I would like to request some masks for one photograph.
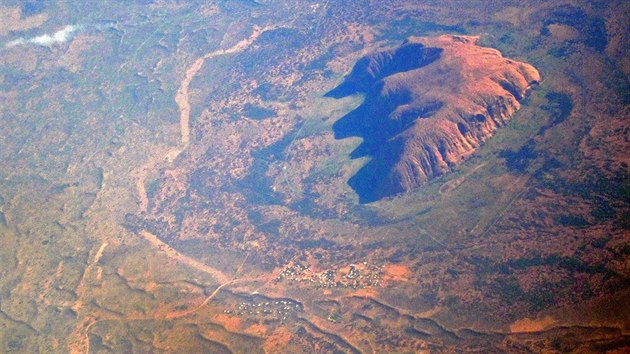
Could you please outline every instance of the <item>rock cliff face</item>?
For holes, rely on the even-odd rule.
[[[436,38],[412,37],[397,49],[373,54],[359,60],[344,82],[326,95],[337,98],[357,93],[365,93],[365,101],[361,106],[336,122],[333,127],[336,139],[357,136],[363,138],[363,142],[352,154],[353,158],[370,156],[371,160],[348,182],[358,193],[362,202],[369,202],[412,189],[435,177],[448,172],[470,155],[520,108],[519,102],[529,88],[540,80],[539,73],[531,65],[504,58],[498,50],[476,46],[477,37],[461,36],[441,36]]]

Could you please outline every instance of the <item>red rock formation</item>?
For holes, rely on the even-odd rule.
[[[531,65],[504,58],[498,50],[476,46],[477,37],[444,35],[436,38],[412,37],[397,50],[374,54],[359,61],[344,83],[328,95],[338,97],[357,92],[367,93],[363,105],[336,123],[334,127],[337,138],[360,135],[365,141],[353,152],[353,157],[371,156],[372,160],[348,182],[359,194],[364,203],[415,188],[432,178],[448,172],[472,153],[500,127],[504,125],[513,113],[520,108],[519,101],[531,86],[540,80],[539,73]]]

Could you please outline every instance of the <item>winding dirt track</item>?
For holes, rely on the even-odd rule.
[[[229,281],[229,278],[224,273],[197,260],[181,253],[162,241],[156,236],[145,230],[143,230],[138,234],[143,238],[149,242],[153,246],[163,252],[169,257],[200,271],[210,275],[220,283],[225,283]]]
[[[145,186],[146,176],[158,166],[163,161],[169,163],[173,162],[190,143],[190,116],[191,110],[189,90],[190,84],[196,75],[203,66],[206,60],[222,56],[241,52],[248,48],[262,33],[276,28],[276,26],[267,26],[262,28],[254,27],[252,34],[247,38],[226,49],[220,49],[206,54],[195,61],[186,71],[175,97],[175,101],[179,107],[180,115],[181,143],[179,147],[167,149],[165,153],[151,158],[139,168],[134,171],[135,185],[139,200],[140,212],[146,212],[148,208],[148,198]],[[181,318],[193,314],[205,306],[225,287],[235,283],[253,280],[246,278],[237,278],[231,279],[224,273],[199,261],[181,253],[162,241],[156,236],[143,229],[138,235],[147,241],[154,247],[164,252],[169,257],[200,271],[210,275],[217,280],[220,284],[200,305],[191,310],[166,316],[167,319]],[[109,320],[125,320],[125,318],[111,319],[92,319],[87,324],[83,332],[85,353],[90,353],[90,343],[89,334],[90,330],[96,323]],[[95,264],[101,256],[108,243],[104,243],[97,252],[95,259]],[[71,352],[80,352],[80,348],[72,347]],[[243,266],[242,264],[236,272],[235,276],[239,273]],[[149,318],[153,319],[163,319],[161,318]],[[135,318],[128,318],[129,321]]]
[[[175,99],[180,111],[181,144],[184,147],[188,145],[190,140],[190,115],[191,109],[189,93],[189,86],[195,76],[203,66],[206,60],[225,55],[241,52],[248,48],[262,33],[275,28],[271,26],[261,28],[255,27],[252,34],[247,38],[237,43],[233,47],[226,49],[220,49],[206,54],[198,59],[187,69],[184,77],[176,94]]]
[[[247,38],[240,41],[230,48],[217,50],[206,54],[199,58],[188,67],[182,80],[175,96],[175,101],[178,106],[180,114],[180,119],[181,143],[179,147],[171,148],[164,153],[151,158],[144,164],[133,172],[135,179],[135,185],[139,200],[140,211],[147,212],[149,203],[145,184],[148,173],[154,171],[161,162],[165,161],[169,163],[174,161],[190,143],[190,117],[191,109],[189,87],[193,79],[201,69],[207,60],[221,56],[238,53],[243,51],[249,47],[262,33],[276,28],[276,26],[267,26],[262,28],[258,27],[254,27],[252,34]]]
[[[190,141],[190,118],[191,106],[189,100],[189,86],[195,76],[203,66],[206,60],[220,56],[241,52],[248,48],[262,33],[275,28],[275,26],[268,26],[263,28],[258,27],[254,27],[252,34],[247,38],[238,42],[233,46],[227,49],[220,49],[206,54],[198,59],[187,69],[184,77],[176,94],[175,99],[180,111],[181,144],[180,148],[169,149],[165,156],[156,160],[171,162],[187,147]],[[181,262],[191,267],[211,275],[219,282],[225,285],[231,280],[222,272],[190,257],[182,254],[170,246],[163,242],[156,236],[145,230],[138,234],[155,247],[165,252],[168,256]],[[147,211],[148,203],[148,199],[145,184],[146,175],[158,163],[153,159],[141,167],[137,173],[136,187],[140,200],[140,205],[141,211]]]

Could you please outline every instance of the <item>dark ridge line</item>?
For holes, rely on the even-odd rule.
[[[341,304],[338,300],[334,299],[326,299],[324,300],[315,300],[315,304],[320,305],[332,304],[334,306],[340,307],[341,305]]]
[[[393,306],[387,304],[371,297],[352,295],[351,298],[366,300],[372,302],[378,306],[385,309],[393,312],[399,316],[405,318],[410,319],[414,321],[424,321],[429,322],[430,325],[434,326],[443,333],[441,334],[445,335],[450,336],[457,340],[463,340],[457,334],[439,323],[433,319],[429,318],[421,317],[417,317],[413,315],[409,314],[405,314]]]
[[[465,339],[461,337],[457,333],[443,326],[432,319],[428,318],[417,317],[409,314],[399,314],[404,318],[408,320],[416,325],[420,325],[424,324],[428,327],[432,327],[437,328],[439,333],[434,335],[441,335],[455,341],[461,341]]]
[[[410,318],[416,320],[425,320],[433,323],[447,333],[451,333],[461,340],[465,339],[455,334],[457,333],[465,331],[474,333],[475,335],[492,336],[523,336],[538,335],[555,331],[564,330],[606,330],[616,332],[618,337],[630,339],[630,333],[626,334],[622,328],[609,326],[568,325],[561,325],[538,331],[524,332],[485,331],[482,331],[470,328],[462,328],[454,330],[448,329],[433,319],[424,317],[419,317],[409,314],[404,314],[392,306],[373,298],[362,296],[353,295],[351,298],[365,299],[399,314],[398,316]]]
[[[414,326],[412,326],[407,329],[404,331],[415,337],[417,337],[423,340],[427,341],[433,335],[427,332],[418,329]]]
[[[354,318],[360,319],[370,323],[371,324],[373,324],[374,320],[371,318],[365,315],[360,314],[355,312],[354,314],[353,312],[351,317]]]
[[[364,354],[360,350],[355,347],[340,336],[336,334],[327,332],[316,325],[307,319],[302,317],[297,317],[297,321],[302,323],[306,325],[316,332],[326,336],[332,337],[337,344],[343,344],[342,347],[344,346],[348,349],[355,354]]]
[[[465,328],[457,330],[458,334],[464,338],[462,339],[465,339],[469,337],[473,337],[477,336],[481,337],[484,336],[496,338],[497,337],[501,337],[501,338],[505,337],[505,335],[500,333],[488,332],[483,332],[469,328]]]
[[[197,326],[202,325],[212,327],[217,327],[222,331],[234,336],[244,338],[251,340],[261,340],[264,338],[253,335],[245,333],[231,331],[221,324],[210,321],[205,321],[201,323],[190,323]],[[174,319],[172,320],[176,320],[178,319]]]
[[[192,280],[186,279],[179,279],[181,280],[165,281],[154,281],[155,284],[166,286],[168,285],[173,286],[181,283],[190,285],[201,290],[205,290],[209,287],[198,283]]]
[[[236,337],[236,340],[244,339],[249,340],[257,341],[261,341],[263,338],[245,333],[231,331],[221,324],[210,321],[205,321],[200,323],[188,322],[187,324],[192,325],[198,329],[202,326],[207,326],[210,330],[214,331],[219,332],[223,331],[229,335]],[[231,349],[227,348],[232,352]]]
[[[3,310],[1,308],[1,304],[0,307],[0,317],[4,318],[8,321],[12,323],[26,327],[28,330],[33,332],[37,334],[41,334],[41,332],[33,327],[31,324],[22,320],[16,319],[9,315]]]
[[[125,314],[121,312],[110,309],[96,302],[96,299],[92,299],[92,301],[90,301],[91,304],[96,307],[96,308],[119,317],[124,318]]]
[[[217,328],[211,328],[211,330],[218,331],[222,331],[230,335],[234,335],[236,337],[245,338],[251,340],[262,340],[263,338],[253,335],[245,333],[231,331],[221,324],[207,320],[200,322],[201,323],[192,322],[181,317],[179,318],[149,318],[151,317],[143,318],[123,318],[113,318],[103,319],[97,320],[98,323],[119,322],[126,322],[130,323],[137,322],[148,322],[177,321],[179,320],[186,321],[181,324],[197,327],[202,326],[215,327]]]
[[[107,274],[113,276],[121,281],[127,289],[133,293],[139,293],[152,299],[152,300],[156,300],[155,294],[144,289],[137,287],[135,287],[130,284],[128,279],[121,275],[120,275],[118,271],[114,271],[116,272],[109,273]]]
[[[199,332],[199,330],[198,326],[195,326],[197,330],[196,335],[199,339],[206,342],[219,347],[229,353],[234,353],[227,344],[213,340],[204,336],[204,335]]]

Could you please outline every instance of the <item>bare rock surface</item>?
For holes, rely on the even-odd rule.
[[[368,156],[372,159],[348,182],[358,193],[362,202],[369,202],[414,189],[435,177],[447,173],[469,156],[520,108],[520,101],[531,86],[541,80],[538,71],[531,65],[506,58],[496,49],[481,47],[476,44],[478,37],[444,35],[435,38],[411,37],[399,48],[369,55],[359,60],[351,72],[340,85],[326,95],[338,98],[358,93],[366,94],[362,105],[336,122],[334,128],[336,138],[355,136],[363,138],[363,142],[352,154],[353,159]]]

